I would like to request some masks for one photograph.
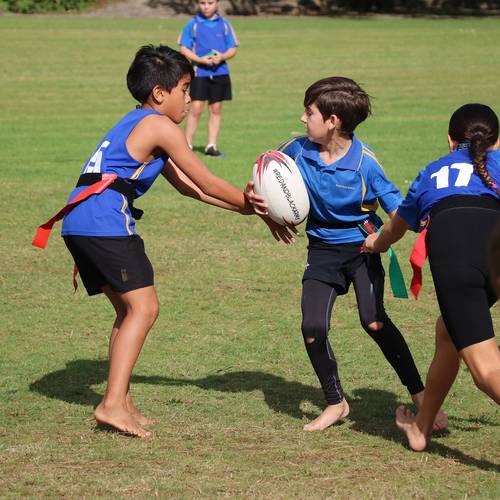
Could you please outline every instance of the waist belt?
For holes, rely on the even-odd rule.
[[[143,215],[144,211],[133,206],[133,204],[135,197],[135,182],[131,180],[117,177],[108,187],[108,189],[118,192],[124,195],[127,199],[129,209],[133,218],[139,220]],[[108,175],[110,174],[91,173],[86,174],[82,174],[77,181],[76,187],[85,186],[89,186],[101,180],[103,175]]]
[[[142,211],[133,207],[132,204],[134,197],[134,187],[132,182],[125,179],[120,178],[115,174],[107,174],[94,173],[90,174],[82,174],[77,183],[77,187],[84,186],[89,186],[80,192],[50,219],[45,223],[39,226],[32,242],[33,245],[43,249],[45,248],[49,237],[55,223],[72,210],[75,206],[93,195],[102,193],[105,189],[109,188],[122,194],[127,197],[129,207],[134,218],[139,219],[142,215]]]
[[[489,196],[461,195],[451,196],[445,198],[436,204],[431,210],[426,228],[421,231],[416,241],[410,256],[410,262],[413,272],[413,274],[410,286],[410,291],[416,300],[422,285],[422,268],[427,258],[426,235],[430,222],[440,213],[446,210],[460,208],[485,208],[495,210],[500,210],[500,204],[499,200]]]

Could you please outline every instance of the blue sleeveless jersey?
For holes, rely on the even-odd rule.
[[[429,213],[434,205],[441,200],[449,196],[460,195],[490,196],[499,199],[498,194],[492,189],[486,186],[475,172],[467,149],[459,149],[429,164],[425,169],[420,171],[418,176],[410,187],[405,198],[396,213],[405,220],[413,231],[417,232],[426,225]],[[487,153],[487,169],[490,175],[497,185],[500,185],[500,153],[498,150]]]
[[[141,196],[149,189],[164,167],[167,157],[162,156],[150,162],[140,163],[130,156],[126,147],[126,141],[131,132],[142,119],[152,114],[161,114],[153,110],[135,109],[122,118],[105,136],[86,163],[81,173],[103,173],[116,174],[121,178],[134,180],[136,198]],[[131,214],[126,196],[116,191],[107,189],[100,194],[92,196],[79,204],[64,217],[62,228],[62,236],[76,235],[85,236],[128,236],[137,234],[135,228],[135,222]],[[73,190],[68,201],[80,192],[88,186],[80,186]]]

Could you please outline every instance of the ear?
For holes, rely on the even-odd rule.
[[[342,122],[340,118],[336,115],[332,114],[327,120],[328,125],[330,130],[341,130],[342,126]]]
[[[167,93],[164,88],[158,85],[153,88],[151,92],[151,96],[154,102],[158,104],[162,104],[164,101],[166,97]]]
[[[450,152],[451,152],[455,151],[458,145],[458,142],[452,139],[448,133],[447,137],[449,148]]]

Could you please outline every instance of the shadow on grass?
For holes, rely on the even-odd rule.
[[[309,402],[321,408],[325,404],[322,392],[317,388],[297,382],[288,381],[278,376],[258,371],[217,373],[198,379],[176,379],[158,376],[152,376],[132,375],[131,384],[150,384],[164,386],[196,386],[203,390],[235,393],[259,390],[263,392],[266,404],[274,411],[278,413],[285,413],[296,418],[315,418],[315,414],[302,411],[300,407],[303,402]],[[51,398],[77,404],[95,406],[100,402],[102,395],[93,390],[92,386],[99,385],[107,380],[108,362],[103,360],[75,360],[67,363],[66,368],[48,374],[30,385],[30,390],[40,393]]]
[[[132,375],[131,384],[137,383],[179,387],[194,386],[204,390],[234,393],[243,392],[262,391],[266,403],[274,412],[286,414],[298,419],[306,418],[311,419],[318,415],[301,410],[301,405],[306,401],[321,408],[325,405],[322,391],[316,387],[285,379],[279,376],[259,371],[239,371],[212,374],[200,379],[175,379],[167,377]],[[75,360],[67,363],[66,368],[48,374],[29,385],[31,390],[52,398],[76,404],[96,406],[103,396],[93,390],[91,386],[101,384],[107,379],[108,361],[100,360]],[[394,409],[401,404],[394,393],[383,390],[365,388],[354,390],[347,398],[351,408],[349,420],[354,431],[380,437],[396,443],[406,442],[403,435],[394,427]],[[486,460],[477,459],[432,440],[426,452],[458,461],[465,465],[475,467],[482,470],[500,472],[500,466]],[[462,431],[477,431],[477,424],[490,425],[498,425],[485,419],[472,418],[473,425],[467,428],[462,424]],[[464,423],[465,419],[457,419]]]

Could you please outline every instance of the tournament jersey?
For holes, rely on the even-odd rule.
[[[198,57],[204,57],[213,50],[223,53],[229,49],[237,47],[238,43],[236,36],[232,27],[228,20],[217,14],[211,19],[208,19],[199,13],[186,24],[181,33],[178,40],[178,44],[194,52]],[[225,61],[216,66],[198,65],[195,69],[197,77],[209,77],[225,75],[229,75],[229,68]]]
[[[397,210],[397,214],[405,220],[413,231],[417,232],[425,226],[429,213],[434,205],[444,198],[456,195],[466,195],[489,196],[499,199],[499,195],[492,189],[487,187],[475,172],[467,149],[459,149],[429,164],[425,169],[421,170],[409,189],[405,199]],[[497,185],[500,185],[500,151],[487,152],[487,170]]]
[[[375,213],[380,203],[386,214],[394,211],[400,203],[402,198],[397,188],[389,181],[371,149],[353,135],[351,145],[347,153],[339,160],[327,166],[320,157],[319,145],[302,136],[280,146],[280,150],[294,159],[303,177],[310,198],[310,209],[306,229],[308,235],[328,244],[352,243],[363,241],[365,237],[357,225],[370,218],[378,227],[383,223]]]
[[[126,147],[126,142],[129,135],[139,122],[147,116],[160,113],[154,110],[136,109],[126,115],[107,133],[86,163],[81,173],[113,173],[124,179],[130,179],[134,181],[135,197],[140,197],[149,189],[164,167],[167,157],[162,156],[150,162],[140,163],[130,156]],[[107,189],[100,194],[94,195],[77,205],[64,218],[62,228],[62,235],[101,236],[128,236],[137,234],[135,228],[135,222],[131,214],[126,196],[116,191]],[[68,201],[87,187],[81,185],[73,190]]]

